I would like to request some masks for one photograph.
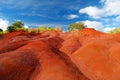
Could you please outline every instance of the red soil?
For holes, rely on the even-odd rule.
[[[96,31],[96,30],[88,28],[87,28],[74,33],[69,33],[71,32],[66,33],[54,31],[49,31],[42,33],[37,34],[35,33],[29,33],[21,31],[16,32],[12,32],[1,36],[0,39],[0,80],[120,80],[120,34],[112,35]]]

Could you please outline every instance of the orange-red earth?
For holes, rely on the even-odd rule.
[[[40,33],[30,33],[22,31],[18,31],[9,33],[4,35],[0,35],[0,80],[120,80],[120,34],[109,34],[101,32],[95,30],[90,28],[88,28],[75,32],[68,32],[48,31]]]

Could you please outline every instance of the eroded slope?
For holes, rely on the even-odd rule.
[[[119,77],[120,71],[120,38],[120,34],[112,35],[96,31],[97,30],[87,28],[74,33],[76,32],[66,32],[66,33],[54,31],[49,31],[37,34],[35,33],[29,33],[21,31],[9,33],[10,34],[2,35],[0,38],[0,80],[120,80],[120,75]]]

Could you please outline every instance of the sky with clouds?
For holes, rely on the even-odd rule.
[[[82,22],[86,25],[91,28],[95,28],[97,30],[104,31],[106,32],[116,28],[120,26],[120,4],[120,0],[10,0],[4,1],[6,0],[0,0],[0,28],[3,28],[1,29],[6,30],[6,27],[11,24],[17,20],[19,20],[25,23],[26,26],[31,27],[37,27],[42,25],[49,26],[59,26],[63,28],[65,29],[63,30],[67,30],[68,26],[72,23],[77,22]]]

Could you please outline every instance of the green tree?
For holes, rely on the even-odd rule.
[[[13,23],[12,26],[14,26],[16,28],[23,28],[24,27],[24,23],[21,22],[21,21],[17,21]]]
[[[110,31],[108,32],[112,34],[120,33],[120,27],[118,27],[114,29]]]
[[[0,32],[4,32],[3,31],[0,27]]]
[[[21,21],[18,21],[14,22],[10,27],[9,25],[7,29],[9,32],[21,30],[25,30],[24,23],[21,22]]]
[[[1,34],[3,34],[3,31],[0,27],[0,37],[1,39]]]
[[[15,27],[13,26],[8,26],[7,29],[10,33],[11,32],[15,31]]]
[[[74,23],[70,24],[70,26],[68,28],[69,31],[80,30],[86,28],[86,26],[81,22],[77,22],[79,23]]]

